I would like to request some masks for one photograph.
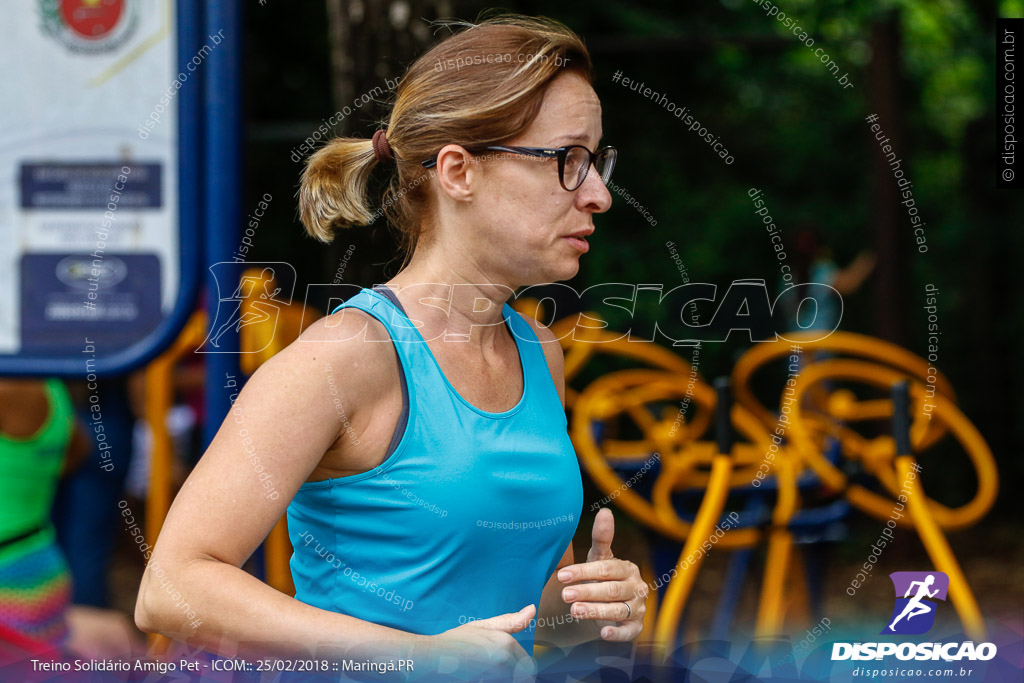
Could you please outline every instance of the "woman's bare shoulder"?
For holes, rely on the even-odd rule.
[[[354,308],[343,308],[312,323],[300,336],[296,341],[305,343],[345,345],[352,347],[363,341],[384,342],[389,340],[388,332],[382,323],[374,316],[360,309]]]
[[[387,330],[382,323],[373,316],[359,309],[346,308],[315,321],[290,345],[278,356],[285,355],[289,365],[323,367],[327,364],[343,375],[346,392],[366,398],[370,398],[378,393],[373,388],[382,384],[382,380],[392,375],[398,381],[398,369],[397,358]]]

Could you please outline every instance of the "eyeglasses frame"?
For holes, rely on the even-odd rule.
[[[585,181],[591,165],[596,168],[596,162],[599,156],[609,150],[613,152],[617,161],[617,149],[612,146],[606,146],[595,151],[592,151],[584,145],[570,145],[556,148],[548,148],[513,146],[500,146],[466,147],[465,149],[472,154],[477,154],[484,151],[497,151],[542,158],[556,158],[558,162],[559,178],[560,185],[564,190],[572,192],[580,188]],[[565,162],[570,149],[579,147],[585,150],[589,156],[589,161],[581,183],[571,190],[564,184],[564,174]],[[427,169],[436,167],[437,161],[436,157],[424,161],[420,164]],[[607,184],[607,180],[603,181]]]

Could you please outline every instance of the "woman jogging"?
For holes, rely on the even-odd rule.
[[[576,274],[597,214],[608,210],[615,149],[601,147],[601,106],[590,84],[590,58],[579,37],[555,21],[505,15],[470,26],[439,43],[413,63],[397,86],[392,112],[372,139],[335,138],[309,159],[300,184],[300,213],[308,233],[327,243],[337,227],[375,223],[365,195],[370,170],[379,165],[394,175],[382,205],[401,234],[407,263],[387,284],[362,290],[262,366],[247,382],[211,445],[181,490],[168,516],[141,586],[136,616],[139,627],[222,652],[246,641],[280,654],[328,647],[337,651],[416,656],[426,647],[470,659],[528,663],[535,635],[557,644],[600,638],[619,642],[636,638],[642,626],[647,588],[634,564],[612,556],[613,519],[609,510],[598,513],[586,562],[575,562],[571,544],[582,505],[580,470],[565,428],[563,354],[550,330],[514,312],[506,302],[519,287],[569,279]],[[240,568],[286,511],[293,548],[294,600],[268,587]],[[265,480],[281,495],[267,495]]]

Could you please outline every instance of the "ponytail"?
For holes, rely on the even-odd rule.
[[[368,224],[374,219],[366,200],[368,178],[372,169],[377,163],[371,140],[352,138],[335,138],[309,157],[301,177],[299,193],[299,208],[301,221],[310,235],[324,243],[330,243],[334,240],[333,228]]]

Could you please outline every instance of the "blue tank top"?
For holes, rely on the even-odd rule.
[[[514,612],[531,603],[539,608],[542,590],[576,531],[583,502],[579,464],[566,430],[566,417],[539,342],[530,325],[506,303],[502,310],[517,347],[523,373],[523,396],[513,408],[497,414],[480,410],[461,397],[447,380],[424,339],[404,312],[382,293],[364,288],[334,311],[354,306],[382,322],[394,343],[406,387],[407,414],[396,430],[397,443],[380,466],[359,474],[303,484],[287,509],[289,536],[294,549],[290,564],[298,600],[316,607],[417,634],[434,635],[473,620]],[[532,656],[535,623],[513,636]]]

